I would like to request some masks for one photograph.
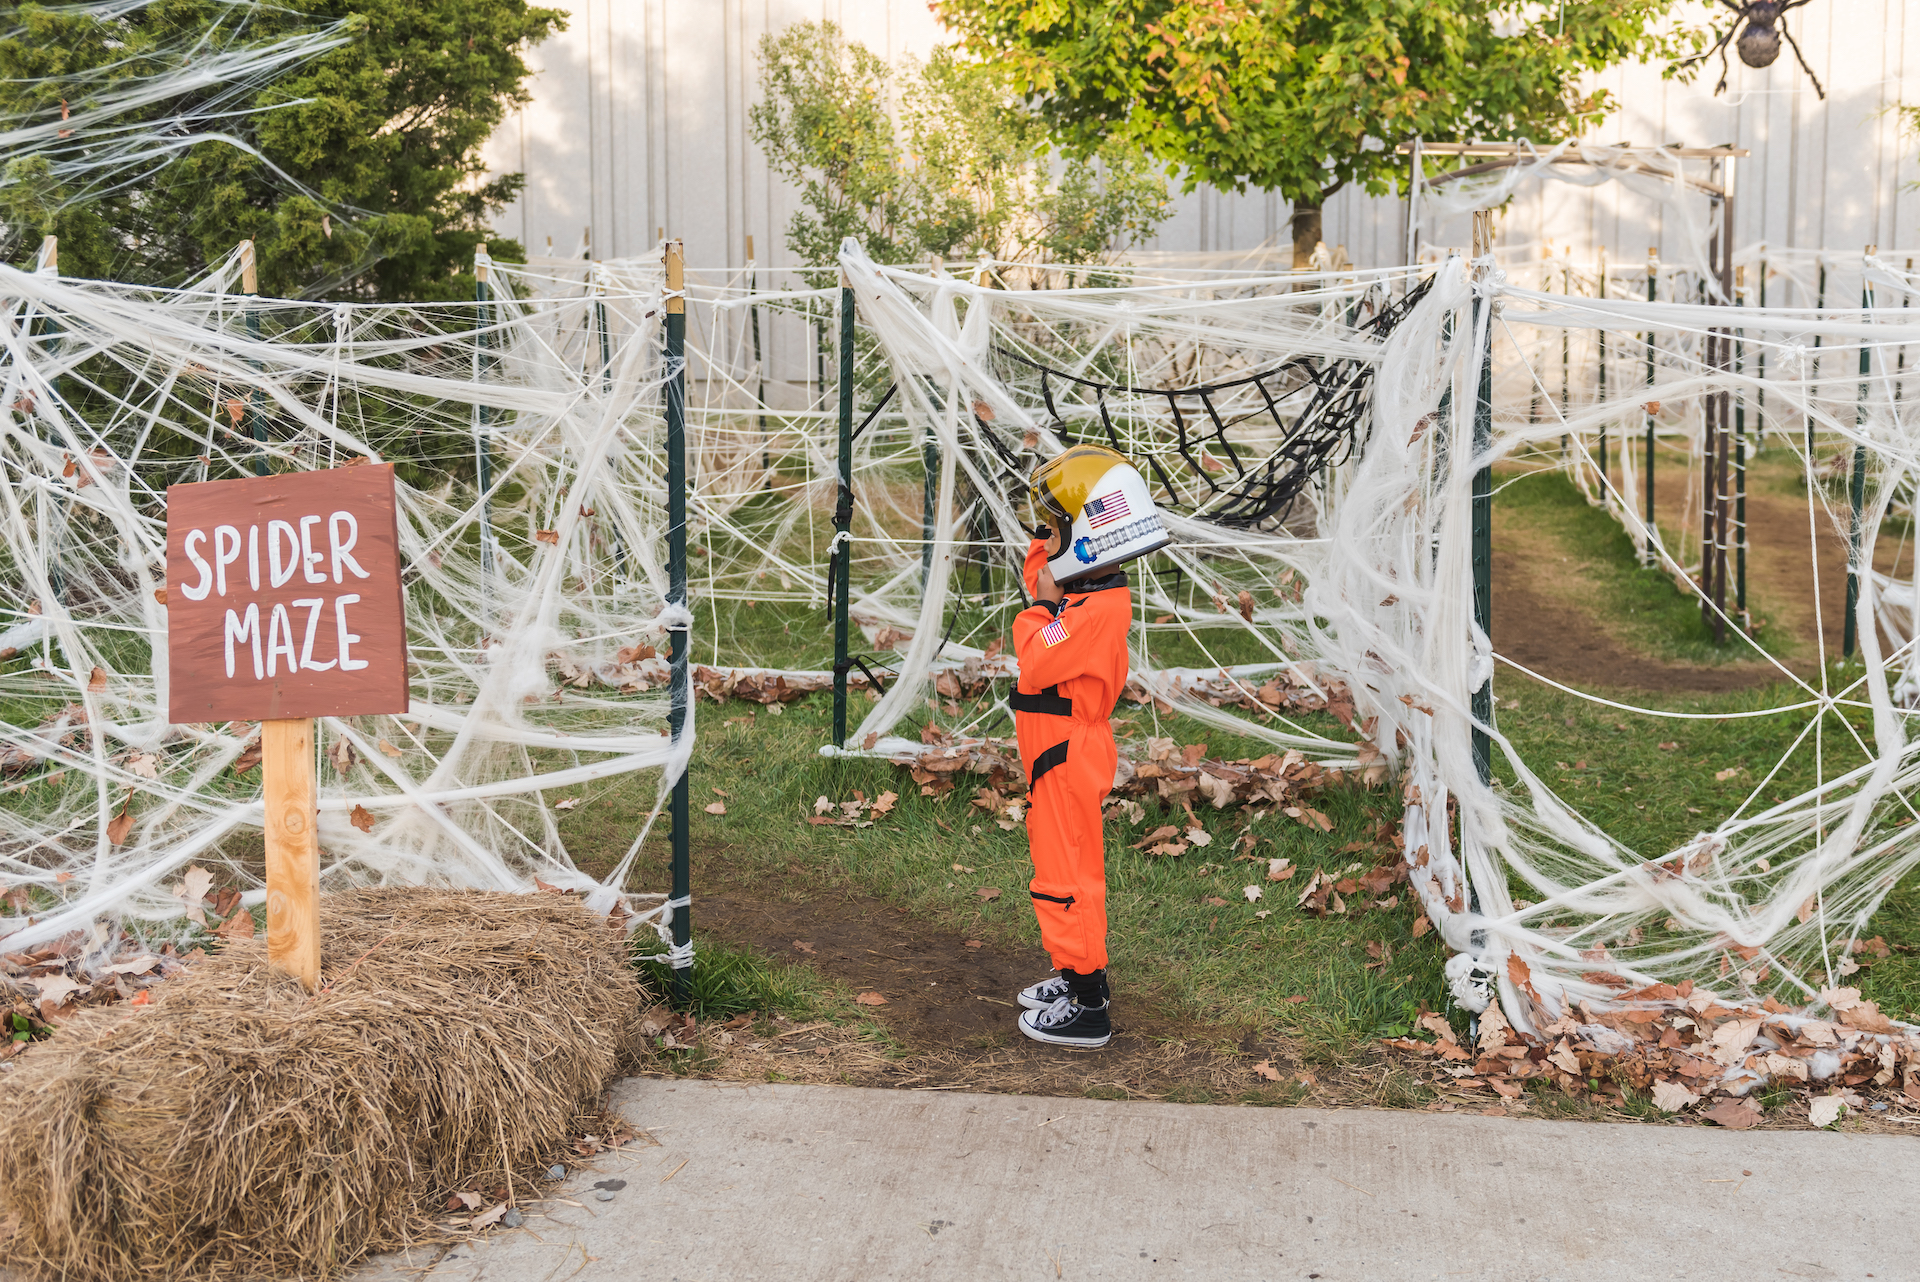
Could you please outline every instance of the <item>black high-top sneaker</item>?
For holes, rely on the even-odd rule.
[[[1106,1046],[1111,1038],[1110,1003],[1104,1000],[1096,1006],[1084,1005],[1069,991],[1043,1010],[1027,1010],[1018,1019],[1020,1031],[1030,1039],[1049,1044],[1082,1049],[1096,1049]]]
[[[1063,976],[1055,975],[1038,982],[1020,991],[1017,995],[1019,1005],[1028,1010],[1044,1010],[1069,993],[1068,983]]]
[[[1063,969],[1054,976],[1023,989],[1017,996],[1018,1004],[1030,1010],[1045,1010],[1060,998],[1076,992],[1082,1004],[1091,1007],[1105,1004],[1110,998],[1106,969],[1091,972],[1081,973]]]

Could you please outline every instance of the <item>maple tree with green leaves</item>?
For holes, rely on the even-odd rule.
[[[1275,191],[1294,204],[1295,265],[1301,266],[1319,238],[1321,204],[1350,182],[1377,196],[1405,186],[1408,164],[1396,149],[1409,141],[1561,140],[1597,125],[1616,105],[1605,91],[1586,88],[1587,75],[1636,56],[1661,59],[1696,45],[1697,36],[1661,24],[1675,0],[1566,0],[1559,7],[1486,0],[936,0],[935,10],[977,58],[1012,78],[1066,146],[1080,150],[1124,140],[1181,169],[1186,185]]]
[[[924,63],[909,59],[894,67],[828,22],[800,22],[762,38],[760,48],[762,100],[749,111],[749,127],[775,172],[794,184],[801,200],[785,231],[789,247],[806,264],[832,264],[842,239],[852,235],[880,262],[909,262],[932,257],[950,260],[986,255],[997,260],[1089,264],[1148,236],[1170,209],[1163,167],[1130,142],[1091,140],[1074,155],[1058,158],[1046,122],[1025,105],[993,68],[937,46]],[[807,273],[816,286],[835,279],[831,269]]]

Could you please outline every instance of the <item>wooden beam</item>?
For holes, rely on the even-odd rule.
[[[1420,151],[1426,155],[1505,156],[1544,154],[1555,145],[1524,147],[1518,143],[1439,143],[1422,141]],[[1669,153],[1682,158],[1709,158],[1744,157],[1751,154],[1748,149],[1728,146],[1699,148],[1677,147],[1664,148]],[[1593,145],[1592,149],[1629,150],[1624,146]],[[1403,144],[1396,149],[1398,154],[1412,154],[1413,147]]]
[[[262,751],[268,951],[271,966],[300,979],[310,992],[318,988],[320,967],[320,936],[318,918],[319,852],[317,842],[313,719],[266,720],[262,724]]]

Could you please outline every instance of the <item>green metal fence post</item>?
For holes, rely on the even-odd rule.
[[[1822,259],[1819,268],[1815,320],[1824,319],[1825,296],[1827,281],[1827,267]],[[1810,411],[1806,418],[1806,444],[1807,466],[1810,470],[1814,467],[1815,435],[1815,419]],[[1813,342],[1812,370],[1808,373],[1810,381],[1817,385],[1819,377],[1819,364],[1822,335],[1816,331]]]
[[[835,512],[835,536],[832,554],[836,577],[835,599],[833,603],[835,641],[833,734],[835,747],[844,747],[848,731],[847,695],[848,691],[851,556],[855,302],[851,285],[843,272],[840,299],[839,388],[838,422],[839,436],[839,489]]]
[[[683,244],[676,239],[665,244],[666,314],[665,329],[668,543],[668,606],[685,610],[688,602],[687,545],[687,470],[685,424],[685,313]],[[673,997],[684,1006],[691,993],[690,837],[689,812],[691,759],[674,784],[670,802],[673,969]],[[670,732],[676,742],[685,730],[690,709],[690,629],[685,621],[675,621],[668,631],[671,691]]]
[[[244,325],[249,341],[258,342],[260,338],[260,324],[257,306],[258,286],[254,242],[250,239],[241,243],[242,291],[247,300],[243,308]],[[255,443],[253,468],[256,476],[266,476],[270,472],[266,452],[266,430],[263,416],[257,412],[254,394],[250,389],[245,399],[245,410],[250,434]]]
[[[1657,534],[1655,495],[1656,418],[1652,408],[1656,374],[1656,353],[1654,333],[1650,328],[1645,335],[1646,378],[1648,399],[1643,408],[1645,416],[1645,522],[1648,532],[1648,542],[1643,559],[1650,566],[1656,560],[1655,545]],[[1656,301],[1658,263],[1656,249],[1649,246],[1646,293],[1649,304]]]
[[[1756,398],[1756,449],[1764,447],[1766,434],[1765,395],[1766,363],[1766,344],[1762,343],[1756,352],[1757,366],[1757,377],[1760,384]],[[1758,291],[1757,306],[1764,311],[1766,302],[1767,264],[1763,254],[1758,263]]]
[[[490,513],[491,469],[488,437],[490,415],[487,407],[476,402],[472,411],[479,521],[480,560],[483,577],[490,574],[493,567]],[[479,384],[489,363],[486,353],[489,342],[487,333],[492,320],[490,273],[490,260],[487,243],[477,244],[474,259],[476,332],[472,363],[472,380]]]
[[[1607,354],[1606,331],[1603,327],[1597,334],[1597,403],[1604,405],[1607,397]],[[1607,422],[1603,419],[1599,425],[1598,440],[1598,459],[1602,499],[1604,503],[1609,479],[1609,443]],[[1598,274],[1597,297],[1603,300],[1607,298],[1607,262],[1605,245],[1598,249]]]
[[[757,425],[762,437],[762,458],[765,488],[774,488],[771,459],[771,439],[768,434],[765,395],[766,385],[762,345],[760,314],[757,304],[749,303],[749,312],[756,382]],[[748,292],[750,299],[757,294],[757,265],[754,255],[754,237],[749,233],[746,237],[746,248],[748,264]]]
[[[1746,474],[1746,429],[1744,392],[1736,388],[1733,393],[1734,409],[1734,552],[1736,560],[1735,585],[1735,606],[1743,630],[1750,630],[1751,622],[1748,616],[1746,578],[1747,573]],[[1734,339],[1733,366],[1736,377],[1744,372],[1744,330],[1736,330]],[[1736,268],[1734,306],[1743,307],[1744,267]]]
[[[1862,512],[1864,504],[1867,457],[1864,442],[1857,442],[1853,452],[1849,494],[1850,503],[1849,557],[1846,585],[1846,610],[1844,622],[1842,660],[1851,660],[1857,644],[1856,609],[1859,597],[1859,569],[1863,542]],[[1860,377],[1856,424],[1863,432],[1866,420],[1871,362],[1871,343],[1862,340],[1858,371]],[[1864,260],[1861,304],[1863,312],[1870,311],[1872,303],[1870,282],[1864,277],[1868,265]],[[1872,259],[1877,247],[1868,244],[1863,259]]]
[[[1471,528],[1470,535],[1474,619],[1483,634],[1491,640],[1491,514],[1492,482],[1490,465],[1483,463],[1474,473],[1471,492]],[[1491,299],[1476,288],[1472,308],[1474,340],[1479,348],[1478,384],[1474,407],[1472,447],[1474,457],[1484,455],[1492,446]],[[1472,751],[1476,769],[1483,784],[1491,781],[1490,735],[1484,727],[1493,724],[1491,674],[1472,694],[1471,712],[1476,724],[1472,732]],[[1492,210],[1479,210],[1473,214],[1473,254],[1477,264],[1493,252]],[[1482,267],[1475,267],[1481,285],[1490,274]]]

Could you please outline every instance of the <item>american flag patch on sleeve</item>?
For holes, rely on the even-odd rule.
[[[1056,619],[1041,630],[1040,636],[1046,647],[1050,648],[1068,639],[1069,634],[1062,619]]]

